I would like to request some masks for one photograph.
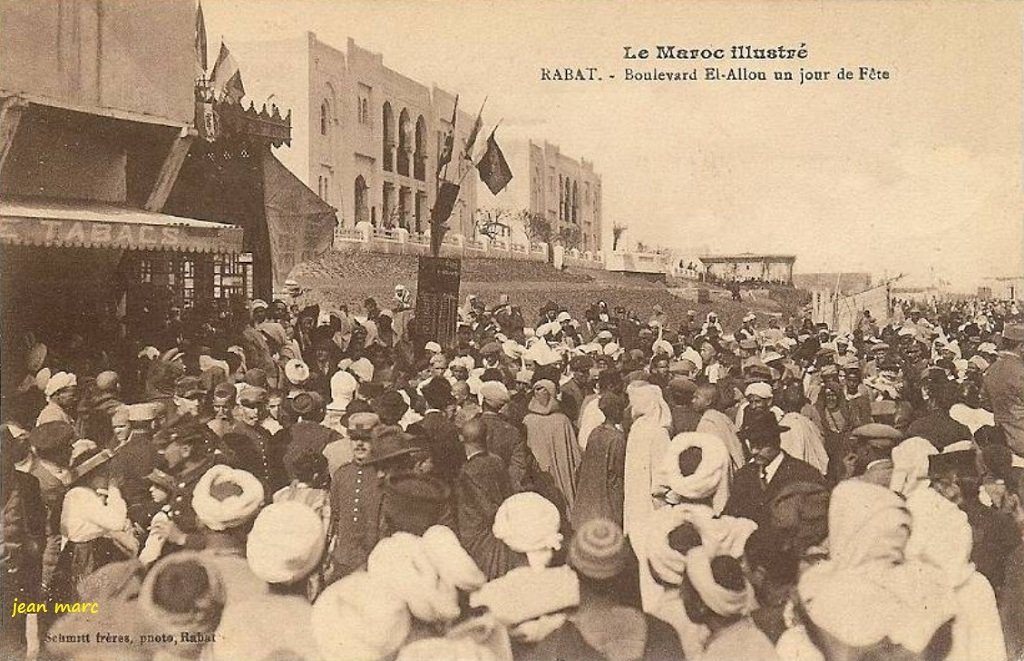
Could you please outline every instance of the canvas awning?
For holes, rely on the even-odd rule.
[[[76,248],[106,248],[130,250],[160,250],[181,252],[238,253],[243,251],[243,231],[241,227],[91,202],[66,202],[51,200],[28,200],[0,199],[0,244]]]

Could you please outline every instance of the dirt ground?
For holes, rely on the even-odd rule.
[[[740,318],[750,310],[763,318],[780,313],[787,319],[798,309],[790,300],[777,301],[764,295],[740,302],[733,301],[727,291],[711,289],[711,305],[696,303],[696,286],[692,284],[653,282],[641,276],[582,269],[557,270],[545,263],[489,259],[465,259],[462,264],[461,301],[469,294],[477,294],[488,305],[495,303],[501,294],[507,293],[514,304],[521,307],[528,322],[535,319],[540,308],[549,300],[565,306],[578,319],[594,301],[605,300],[612,308],[620,306],[637,311],[642,318],[649,316],[655,304],[660,304],[671,320],[681,320],[688,310],[695,310],[701,318],[713,309],[722,319],[727,329],[738,326]],[[368,297],[374,297],[382,306],[391,304],[395,284],[403,284],[416,292],[417,257],[362,253],[356,254],[330,253],[315,261],[298,266],[291,276],[303,287],[302,302],[334,309],[346,304],[350,310],[361,310],[361,302]]]

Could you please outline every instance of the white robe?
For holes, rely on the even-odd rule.
[[[827,474],[829,458],[824,446],[824,440],[822,432],[812,420],[797,412],[789,412],[784,415],[779,424],[790,429],[781,433],[781,446],[784,451],[816,468],[823,476]]]

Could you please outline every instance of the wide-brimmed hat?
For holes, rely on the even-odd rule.
[[[323,399],[319,393],[310,391],[303,391],[296,395],[291,400],[291,406],[293,411],[299,415],[305,417],[320,411],[324,407],[324,403]]]
[[[1004,325],[1004,328],[1002,332],[1002,339],[1015,342],[1024,342],[1024,324],[1018,323],[1009,323]]]
[[[383,486],[386,497],[384,501],[383,513],[387,518],[391,529],[420,535],[437,522],[449,500],[452,491],[443,481],[433,477],[410,472],[402,472],[388,476]]]
[[[415,453],[421,449],[412,442],[412,436],[394,428],[385,428],[383,432],[373,435],[370,453],[364,464],[369,465],[375,464]]]

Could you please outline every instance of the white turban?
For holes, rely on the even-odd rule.
[[[485,583],[486,577],[460,543],[454,532],[446,526],[434,525],[427,529],[422,537],[424,552],[437,571],[442,580],[462,590],[475,590]]]
[[[912,516],[912,531],[906,547],[906,556],[926,562],[943,570],[954,589],[964,584],[975,573],[975,566],[970,561],[973,542],[973,534],[966,515],[959,507],[932,489],[918,489],[907,498],[907,506]]]
[[[674,350],[672,346],[668,341],[661,339],[654,341],[652,348],[652,353],[656,354],[660,353],[665,354],[671,358],[674,354]]]
[[[511,550],[529,555],[535,553],[549,552],[561,548],[562,536],[559,532],[561,522],[559,512],[556,506],[540,495],[532,492],[522,492],[509,497],[501,505],[496,514],[492,529],[494,536],[505,543]]]
[[[696,350],[691,347],[687,347],[679,356],[679,360],[687,360],[694,364],[698,372],[703,369],[703,360],[700,354]]]
[[[360,382],[365,383],[372,381],[374,373],[374,366],[367,358],[361,358],[351,363],[346,369],[358,378]]]
[[[828,520],[830,554],[833,562],[844,567],[853,567],[872,562],[885,562],[892,563],[902,561],[907,533],[911,524],[911,517],[902,498],[888,489],[862,480],[843,480],[834,488],[830,500]]]
[[[938,628],[955,616],[956,604],[952,589],[941,571],[922,562],[909,561],[902,564],[859,567],[840,567],[833,561],[825,561],[810,568],[801,576],[798,591],[806,612],[815,624],[848,645],[862,647],[873,645],[885,638],[919,655],[931,640]]]
[[[287,380],[294,385],[301,385],[310,378],[310,369],[306,363],[299,359],[293,358],[286,362],[284,370]]]
[[[754,382],[747,386],[744,392],[744,396],[754,396],[763,399],[771,399],[773,395],[772,387],[768,384],[763,382]]]
[[[725,617],[748,614],[756,605],[752,589],[749,583],[743,578],[744,588],[736,591],[721,585],[714,579],[710,562],[714,558],[704,546],[700,545],[689,550],[686,554],[686,575],[703,602],[714,612]]]
[[[314,635],[318,649],[324,659],[343,659],[355,661],[375,661],[391,654],[400,648],[408,635],[411,627],[411,617],[405,602],[395,595],[378,579],[361,570],[343,578],[327,587],[314,603],[311,617]]]
[[[268,583],[277,584],[290,584],[307,576],[320,561],[325,547],[325,532],[320,515],[308,505],[294,501],[285,501],[268,505],[259,513],[247,538],[246,558],[253,573]]]
[[[61,371],[54,374],[47,380],[44,392],[47,398],[51,397],[59,391],[69,387],[77,386],[77,378],[75,374]]]
[[[912,437],[904,440],[894,447],[891,453],[893,465],[893,470],[890,482],[890,489],[906,497],[912,493],[920,486],[927,486],[927,477],[929,461],[928,457],[939,452],[930,441],[920,437]]]
[[[685,432],[677,435],[672,439],[660,465],[655,470],[654,483],[683,498],[697,500],[712,497],[714,503],[713,508],[717,514],[722,512],[728,499],[728,473],[731,462],[730,456],[722,440],[713,434],[693,432]],[[701,452],[701,460],[695,471],[689,475],[682,475],[679,465],[679,457],[686,450],[694,447],[699,448]]]
[[[198,481],[193,492],[192,507],[201,523],[211,530],[222,531],[239,525],[255,514],[264,501],[264,490],[260,481],[249,472],[223,465],[217,465],[210,468]],[[232,485],[242,491],[236,495],[230,495],[223,499],[214,498],[210,490],[223,485]]]
[[[332,400],[328,405],[328,408],[334,410],[345,410],[354,397],[358,388],[358,384],[353,375],[344,370],[339,370],[331,378],[330,385]]]
[[[426,552],[421,538],[410,533],[398,532],[380,541],[369,555],[367,561],[367,570],[371,577],[377,579],[406,603],[413,616],[424,622],[449,622],[456,619],[460,613],[457,590],[454,586],[442,580]]]

